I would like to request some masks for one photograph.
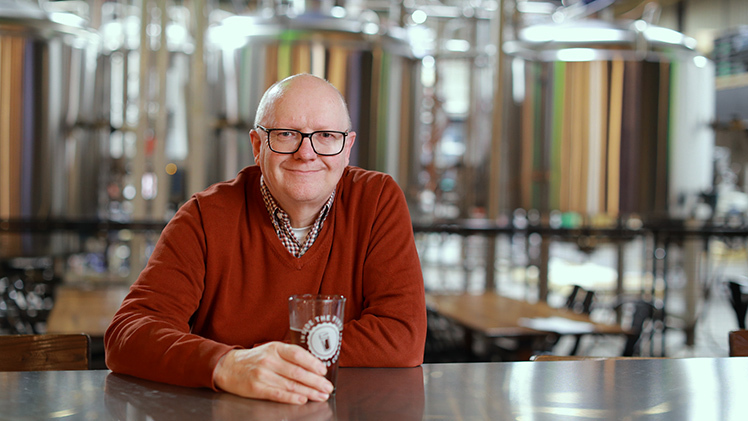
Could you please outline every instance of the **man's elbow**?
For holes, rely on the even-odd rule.
[[[391,367],[399,367],[404,368],[420,366],[423,362],[425,345],[425,328],[423,334],[418,331],[414,332],[411,337],[411,340],[396,346],[394,351],[389,355],[392,359],[391,363]]]

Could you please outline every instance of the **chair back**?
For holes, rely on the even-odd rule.
[[[634,302],[622,303],[616,308],[631,307],[631,319],[628,327],[629,333],[627,337],[622,355],[624,357],[629,357],[641,354],[641,343],[643,339],[644,327],[645,323],[650,320],[652,321],[661,316],[657,308],[650,302],[643,300],[639,300]]]
[[[729,354],[731,357],[742,356],[748,356],[748,330],[742,329],[741,330],[731,331],[729,334]]]
[[[746,316],[748,312],[748,294],[743,293],[743,287],[740,283],[733,281],[728,281],[728,287],[730,291],[730,302],[735,312],[737,319],[739,329],[743,330],[746,329]]]
[[[0,335],[0,371],[41,371],[64,370],[89,370],[90,358],[90,337],[85,334],[42,334],[40,335]]]
[[[575,312],[589,315],[592,310],[592,305],[594,298],[594,291],[587,290],[578,285],[573,285],[573,288],[566,301],[565,307]],[[584,296],[581,298],[582,292]]]
[[[427,308],[427,333],[424,351],[424,363],[464,362],[472,361],[473,357],[466,343],[464,330],[448,319],[435,311]]]

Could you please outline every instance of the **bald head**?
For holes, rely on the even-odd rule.
[[[273,126],[275,125],[275,109],[285,98],[286,94],[292,91],[309,91],[310,101],[315,97],[315,92],[325,91],[334,92],[336,97],[339,101],[335,108],[340,108],[331,110],[329,112],[343,113],[347,126],[344,130],[352,130],[349,112],[344,98],[338,89],[326,80],[311,74],[304,73],[291,76],[275,83],[265,92],[261,99],[256,112],[254,124],[256,126],[262,124]],[[319,105],[315,103],[310,102],[310,105]]]

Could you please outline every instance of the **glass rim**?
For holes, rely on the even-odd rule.
[[[336,294],[312,294],[308,293],[306,294],[296,294],[289,296],[289,301],[315,301],[326,302],[341,301],[346,302],[346,297],[342,295]]]

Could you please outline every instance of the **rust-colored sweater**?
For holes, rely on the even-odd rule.
[[[346,168],[336,190],[336,197],[319,236],[309,250],[299,258],[292,256],[277,237],[261,196],[259,167],[251,166],[242,170],[234,180],[219,183],[192,197],[177,213],[164,230],[146,267],[132,287],[105,334],[106,364],[115,372],[178,385],[214,388],[212,373],[219,359],[232,348],[249,348],[269,341],[288,340],[288,296],[303,293],[341,294],[347,297],[340,366],[397,367],[417,366],[422,363],[426,326],[423,279],[413,237],[411,221],[402,191],[390,176],[353,167]]]

